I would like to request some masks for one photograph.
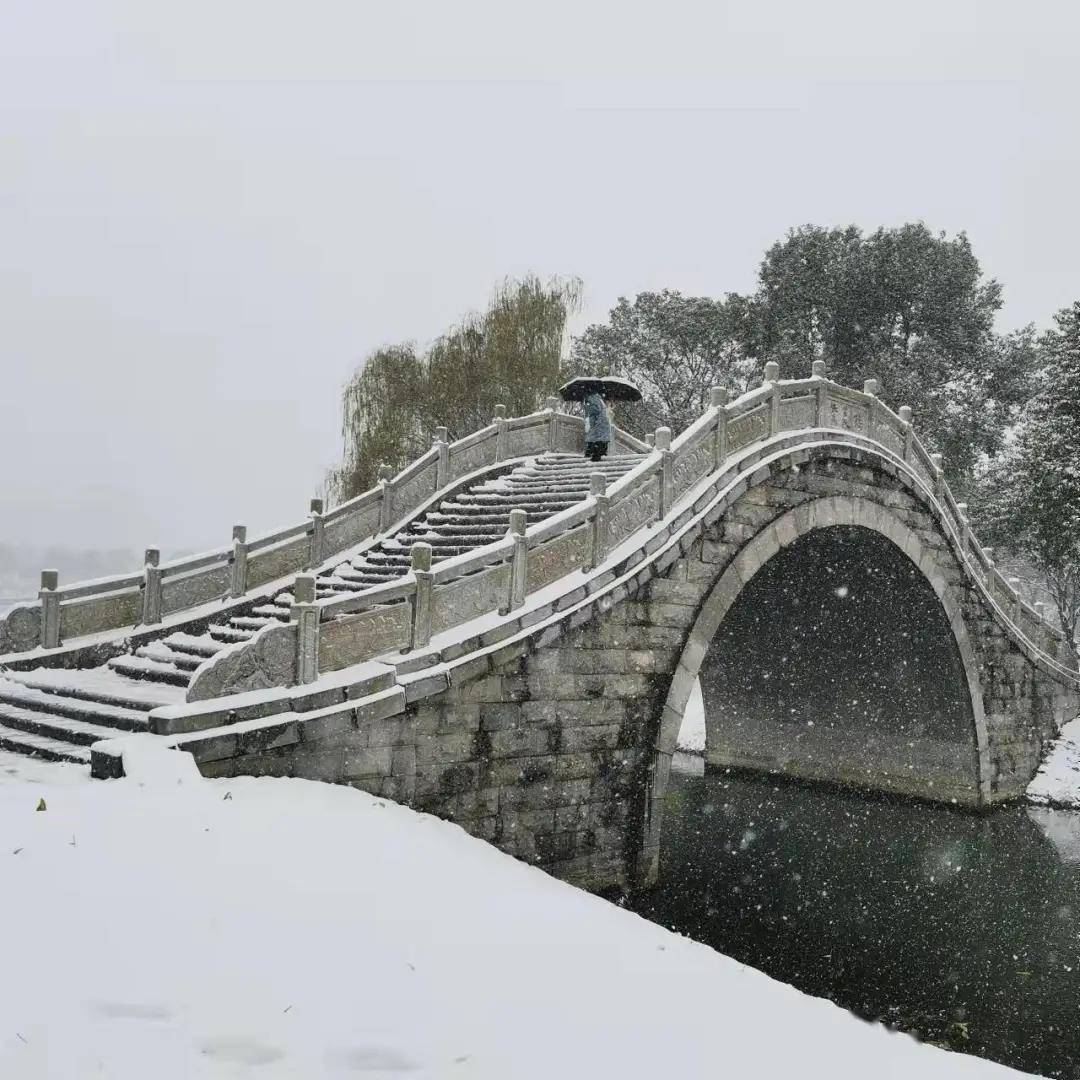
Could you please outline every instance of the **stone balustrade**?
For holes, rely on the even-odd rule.
[[[492,424],[451,443],[445,427],[438,428],[432,448],[396,475],[385,474],[375,487],[325,512],[321,500],[312,500],[307,519],[249,541],[245,525],[234,525],[229,546],[162,563],[158,547],[148,548],[143,571],[61,586],[57,570],[43,570],[38,602],[14,606],[0,620],[0,654],[57,648],[64,642],[121,628],[156,625],[171,616],[206,604],[239,598],[292,574],[319,567],[323,562],[392,527],[444,487],[470,473],[505,460],[552,449],[578,450],[583,440],[584,420],[558,411],[558,399],[550,399],[542,411],[508,420],[501,405]],[[616,430],[616,443],[630,448],[639,444],[631,435]]]
[[[727,461],[784,432],[821,429],[853,434],[879,443],[916,473],[941,508],[944,525],[1003,622],[1056,665],[1068,660],[1068,643],[1041,611],[1022,601],[1017,588],[1002,578],[971,531],[963,504],[957,503],[946,481],[942,455],[929,453],[913,431],[911,409],[903,406],[896,414],[880,400],[878,380],[868,379],[860,391],[827,380],[822,362],[815,361],[810,379],[780,380],[776,363],[766,363],[764,384],[729,403],[724,388],[714,388],[707,411],[674,440],[669,429],[660,427],[646,443],[618,433],[628,447],[649,453],[639,466],[608,487],[597,476],[587,500],[526,530],[523,515],[503,540],[440,563],[433,571],[423,552],[413,551],[413,571],[400,581],[316,603],[324,636],[332,626],[333,648],[308,669],[312,678],[392,651],[428,645],[432,637],[489,614],[510,612],[521,606],[525,598],[573,573],[592,571],[645,527],[664,520],[682,497]],[[525,443],[507,448],[508,428],[520,422],[497,418],[494,428],[506,454],[529,452]],[[313,629],[297,642],[298,654],[312,651]],[[553,425],[575,421],[574,417],[558,416]],[[464,453],[477,444],[474,436],[465,441]],[[484,453],[495,455],[497,446],[488,443]]]

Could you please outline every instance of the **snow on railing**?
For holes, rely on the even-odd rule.
[[[971,532],[964,505],[956,502],[944,478],[941,455],[929,454],[912,429],[910,407],[895,413],[879,400],[877,380],[867,380],[861,392],[827,380],[823,362],[816,361],[809,379],[780,380],[776,363],[766,363],[764,384],[729,403],[724,388],[713,388],[708,410],[673,441],[669,428],[658,428],[650,443],[633,442],[649,451],[644,460],[608,488],[601,473],[593,474],[587,499],[528,528],[524,512],[512,513],[510,530],[503,539],[432,566],[429,544],[413,544],[411,570],[402,579],[343,597],[312,601],[310,609],[319,615],[306,621],[306,640],[297,640],[298,655],[309,659],[296,670],[304,680],[391,652],[426,647],[433,636],[492,612],[507,614],[523,606],[527,597],[576,571],[591,571],[638,531],[663,519],[681,497],[730,458],[785,431],[819,430],[841,431],[874,441],[905,463],[917,475],[940,506],[943,522],[963,554],[966,568],[1005,621],[1057,667],[1067,669],[1065,636],[1050,625],[1040,605],[1034,608],[1021,600],[1016,579],[1006,582]],[[555,424],[578,419],[561,415]],[[301,588],[315,595],[307,581]]]
[[[301,571],[317,568],[325,561],[389,529],[448,484],[469,473],[519,456],[563,448],[576,449],[585,425],[581,418],[558,412],[558,399],[549,398],[543,411],[507,420],[504,406],[498,406],[492,424],[451,443],[445,427],[438,427],[432,448],[393,477],[384,469],[376,486],[326,512],[320,499],[312,499],[308,519],[248,541],[245,525],[234,525],[229,546],[162,563],[158,547],[146,548],[143,571],[61,586],[57,570],[42,570],[38,603],[15,605],[0,620],[0,653],[57,648],[64,641],[125,627],[157,625],[168,616],[212,602],[234,600],[258,588]],[[617,439],[633,439],[625,433],[617,432]]]

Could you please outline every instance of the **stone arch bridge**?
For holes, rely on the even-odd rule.
[[[590,889],[641,883],[656,875],[665,793],[678,732],[695,682],[704,687],[707,764],[848,784],[981,809],[1020,795],[1061,724],[1080,710],[1080,682],[1064,637],[1000,575],[947,486],[939,457],[925,453],[905,408],[895,415],[879,400],[872,381],[859,392],[828,381],[820,364],[809,379],[785,381],[767,364],[764,385],[730,404],[719,390],[705,414],[674,441],[663,428],[646,444],[618,432],[615,455],[598,469],[580,460],[581,422],[553,407],[526,418],[506,419],[453,444],[441,433],[429,455],[357,500],[251,545],[243,530],[213,559],[176,571],[151,553],[143,574],[64,590],[47,571],[39,602],[8,613],[0,686],[0,744],[42,755],[90,761],[97,777],[121,776],[132,739],[193,756],[204,776],[285,775],[341,782],[453,819],[471,833]]]

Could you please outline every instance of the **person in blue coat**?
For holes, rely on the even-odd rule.
[[[586,396],[583,403],[586,427],[585,440],[585,455],[589,460],[598,461],[607,454],[611,433],[611,422],[607,399],[599,392],[594,391]]]

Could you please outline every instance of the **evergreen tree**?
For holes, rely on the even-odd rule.
[[[1043,364],[1040,389],[1027,405],[1006,449],[997,457],[980,482],[975,509],[979,524],[998,543],[1032,561],[1041,573],[1059,611],[1061,626],[1076,653],[1076,636],[1080,612],[1080,300],[1055,316],[1056,327],[1039,340],[1039,355]]]

